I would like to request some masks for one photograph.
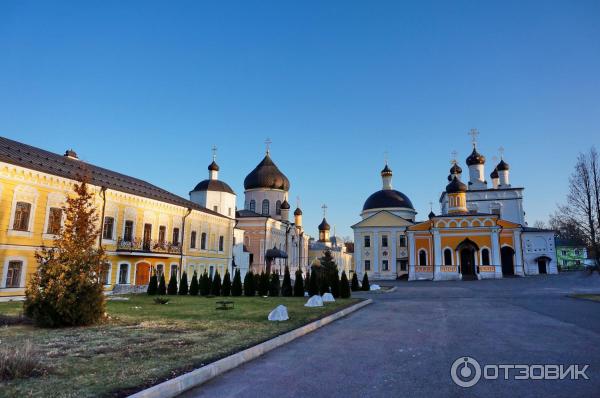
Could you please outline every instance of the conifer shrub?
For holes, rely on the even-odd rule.
[[[159,282],[157,294],[160,295],[166,295],[167,288],[166,287],[166,283],[164,275],[164,273],[161,273],[160,282]]]
[[[199,281],[200,294],[203,296],[207,296],[210,294],[211,284],[210,279],[206,270],[205,271],[202,275]]]
[[[246,275],[244,279],[244,285],[243,287],[245,296],[252,297],[256,295],[256,284],[255,286],[256,277],[252,271],[251,270],[246,273]]]
[[[266,273],[262,271],[258,278],[258,282],[257,291],[258,295],[263,296],[267,296],[268,294],[270,281],[269,274]]]
[[[335,298],[339,298],[340,296],[340,284],[339,275],[336,268],[336,272],[331,273],[329,280],[330,280],[330,285],[331,293]]]
[[[324,272],[319,272],[318,274],[319,288],[319,294],[322,295],[330,291],[329,288],[330,288],[329,283],[330,276],[328,275]]]
[[[303,297],[304,295],[304,282],[301,269],[300,268],[296,271],[295,276],[295,278],[293,290],[293,295],[296,297]]]
[[[344,270],[342,272],[340,284],[340,297],[343,298],[350,298],[351,296],[351,291],[348,279]]]
[[[317,274],[318,273],[313,270],[310,274],[309,288],[308,291],[310,296],[316,295],[319,294],[319,282]]]
[[[370,285],[367,273],[365,271],[364,276],[362,282],[362,290],[365,291],[369,291],[370,289]]]
[[[158,291],[158,280],[157,275],[153,272],[148,285],[147,292],[148,295],[156,295]]]
[[[356,272],[353,272],[352,280],[351,285],[351,290],[353,291],[357,291],[361,290],[360,287],[357,274]]]
[[[274,297],[278,297],[280,293],[280,283],[279,274],[277,273],[272,273],[271,276],[269,287],[269,293],[268,291],[269,296]]]
[[[177,280],[176,274],[172,274],[170,277],[169,284],[168,282],[167,289],[167,295],[177,295],[178,291]]]
[[[236,269],[233,280],[232,284],[231,295],[237,297],[241,296],[242,294],[242,284],[240,270]]]
[[[211,285],[211,289],[210,294],[214,296],[218,296],[221,294],[222,282],[219,272],[216,270]]]
[[[230,296],[231,294],[231,281],[230,274],[228,270],[227,269],[223,278],[223,282],[221,291],[221,295],[224,296]]]
[[[288,266],[285,267],[285,268],[283,281],[281,287],[281,295],[285,297],[290,297],[293,295],[293,291],[291,282],[291,278]]]
[[[199,293],[199,283],[197,273],[198,272],[194,271],[191,281],[189,289],[189,294],[193,296],[197,296]]]
[[[306,292],[309,292],[310,286],[311,274],[310,267],[307,267],[306,277],[305,278],[304,283],[304,287]]]
[[[189,287],[187,279],[187,273],[184,271],[182,274],[179,285],[179,290],[178,294],[181,295],[187,295],[189,291]]]

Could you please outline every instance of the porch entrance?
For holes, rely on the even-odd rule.
[[[136,271],[135,284],[138,285],[146,285],[149,283],[150,275],[150,271],[151,267],[149,263],[141,262],[143,263],[138,263],[136,266]]]

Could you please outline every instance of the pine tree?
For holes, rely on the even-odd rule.
[[[155,273],[153,272],[152,276],[150,278],[149,284],[147,290],[147,294],[150,295],[156,295],[158,290],[158,279]]]
[[[211,284],[210,279],[206,270],[205,270],[199,282],[200,292],[201,296],[208,296],[210,293],[211,288]]]
[[[326,272],[320,271],[318,276],[319,284],[319,294],[322,295],[330,291],[329,287],[330,288],[329,284],[330,280],[330,276],[325,273]]]
[[[305,276],[304,285],[305,291],[307,291],[308,292],[310,288],[311,274],[310,267],[307,267],[306,278]]]
[[[351,292],[348,279],[344,270],[342,272],[340,284],[340,297],[343,298],[350,298],[351,296]]]
[[[295,274],[295,278],[293,290],[293,295],[296,297],[303,297],[304,295],[304,286],[302,272],[300,268],[299,267]]]
[[[199,283],[197,273],[198,272],[194,271],[191,281],[189,290],[189,294],[193,296],[197,296],[199,293]]]
[[[280,283],[279,274],[275,273],[273,273],[272,275],[271,273],[271,278],[269,286],[269,296],[274,297],[278,297],[280,292]]]
[[[164,273],[161,273],[160,281],[158,287],[158,292],[157,290],[158,295],[166,295],[166,282],[165,280]]]
[[[310,297],[311,296],[320,294],[319,293],[319,283],[317,273],[314,269],[310,274],[309,289],[308,289]]]
[[[236,268],[236,271],[234,275],[232,286],[232,290],[231,292],[232,296],[236,296],[237,297],[242,295],[242,286],[240,270]]]
[[[339,298],[340,296],[340,284],[339,275],[336,268],[336,272],[332,273],[330,277],[330,283],[331,293],[334,297],[335,298]]]
[[[218,270],[216,270],[211,285],[211,295],[215,296],[219,296],[221,293],[222,281],[219,273]]]
[[[269,274],[263,272],[262,271],[258,278],[258,285],[257,292],[259,296],[267,296],[269,288],[270,280]]]
[[[281,288],[281,295],[285,297],[291,297],[293,294],[292,286],[291,282],[291,278],[288,266],[285,266],[284,276]]]
[[[368,276],[366,272],[365,271],[364,276],[362,282],[362,290],[364,291],[368,291],[370,290],[370,286]]]
[[[35,254],[38,265],[38,271],[33,273],[26,290],[26,298],[23,311],[39,325],[49,327],[92,325],[101,321],[105,313],[105,297],[103,293],[103,276],[107,271],[104,251],[97,247],[99,234],[98,219],[94,203],[94,194],[88,190],[87,177],[74,185],[74,194],[67,197],[66,204],[62,209],[65,220],[54,243],[54,248],[43,248]]]
[[[179,290],[178,294],[181,295],[187,295],[189,291],[189,287],[187,279],[187,273],[184,271],[183,270],[179,285]]]
[[[253,273],[251,270],[246,273],[246,275],[244,279],[244,285],[243,287],[244,291],[244,295],[247,296],[252,297],[256,295],[255,280],[255,278]]]
[[[356,272],[353,272],[352,280],[351,285],[351,290],[353,291],[357,291],[361,290],[359,284],[358,277]]]
[[[168,282],[167,289],[167,294],[170,295],[177,295],[178,291],[177,281],[176,274],[172,274],[170,277],[169,284]]]
[[[221,291],[222,296],[230,296],[231,292],[231,281],[230,274],[228,270],[226,270],[223,280],[223,283]]]

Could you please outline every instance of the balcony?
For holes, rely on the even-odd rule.
[[[117,241],[117,252],[132,252],[147,253],[170,254],[180,255],[182,250],[181,243],[174,243],[163,241],[151,240],[147,240],[136,238],[132,240],[124,240],[121,236]]]

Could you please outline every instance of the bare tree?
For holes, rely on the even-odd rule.
[[[541,220],[537,220],[533,223],[533,227],[536,228],[541,229],[545,229],[547,228],[545,222]]]

